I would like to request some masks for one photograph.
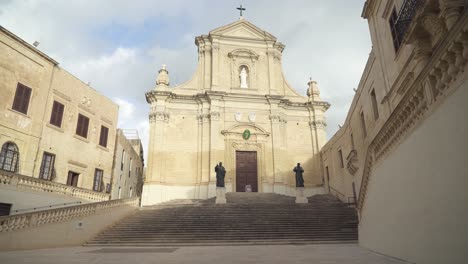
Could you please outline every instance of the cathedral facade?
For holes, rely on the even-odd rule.
[[[300,162],[304,170],[305,194],[310,195],[323,192],[323,177],[319,151],[326,141],[324,112],[331,106],[320,99],[317,82],[310,80],[306,97],[298,93],[286,81],[281,67],[282,52],[285,46],[272,35],[242,18],[235,22],[213,30],[209,34],[196,37],[195,43],[198,47],[198,67],[191,80],[175,87],[169,87],[169,70],[164,66],[160,69],[154,89],[145,94],[150,107],[150,138],[148,150],[148,164],[142,199],[143,206],[175,199],[203,199],[216,196],[216,176],[214,168],[221,161],[226,169],[226,188],[228,192],[269,192],[295,196],[294,166]]]

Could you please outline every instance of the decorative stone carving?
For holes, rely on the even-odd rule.
[[[426,30],[431,36],[431,41],[433,47],[438,41],[439,41],[441,37],[446,31],[443,21],[441,20],[437,14],[431,13],[425,13],[421,18],[421,24],[425,31]]]
[[[251,112],[251,114],[250,112],[248,118],[250,122],[255,122],[256,118],[256,113],[255,112]]]
[[[354,148],[353,150],[351,150],[346,159],[347,161],[347,165],[346,167],[348,171],[351,175],[354,175],[358,169],[358,161],[357,152]]]
[[[463,0],[439,0],[440,7],[441,11],[441,14],[444,19],[448,29],[451,29],[456,22],[459,18],[461,13],[462,12],[465,5],[465,1]]]
[[[325,121],[321,120],[317,120],[315,121],[310,121],[309,124],[313,129],[321,129],[326,128],[327,124]]]
[[[271,114],[270,113],[269,118],[273,123],[277,123],[280,122],[281,118],[281,116],[276,114]]]
[[[209,118],[212,120],[216,121],[220,119],[220,113],[218,112],[212,112],[209,114]]]
[[[85,106],[90,107],[92,102],[91,103],[91,99],[85,96],[84,96],[81,101],[81,104]]]
[[[236,121],[240,122],[242,118],[242,113],[240,112],[236,112],[234,115]]]
[[[199,120],[199,124],[200,123],[208,122],[210,118],[210,114],[199,114],[198,113],[197,118]]]
[[[152,122],[163,121],[168,122],[169,120],[170,114],[168,112],[162,111],[158,111],[150,113],[149,117],[150,123]]]

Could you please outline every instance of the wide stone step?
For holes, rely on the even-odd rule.
[[[125,242],[93,243],[88,243],[84,246],[99,247],[170,247],[193,246],[225,246],[248,245],[286,245],[290,244],[294,245],[309,244],[347,244],[349,243],[354,244],[358,242],[357,238],[355,239],[345,239],[341,240],[333,239],[277,239],[251,240],[247,240],[245,239],[239,240],[219,241],[221,240],[205,241],[194,241],[186,242],[176,241],[150,242],[145,243],[131,242]]]
[[[87,243],[87,245],[112,246],[151,246],[216,245],[289,244],[331,243],[339,242],[354,243],[358,239],[357,230],[358,224],[355,210],[346,206],[327,196],[315,196],[309,200],[310,204],[294,204],[294,198],[275,195],[244,194],[230,194],[231,201],[236,201],[241,203],[221,204],[214,204],[214,200],[197,201],[197,204],[169,204],[155,206],[141,210],[106,230]],[[279,203],[266,202],[270,199],[280,201]]]

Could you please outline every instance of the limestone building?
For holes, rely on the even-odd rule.
[[[325,178],[325,189],[346,202],[357,200],[357,208],[360,215],[359,232],[360,245],[381,253],[416,263],[465,263],[468,258],[465,248],[468,243],[465,225],[468,219],[466,187],[468,171],[466,164],[468,124],[466,120],[468,93],[468,16],[466,1],[404,0],[383,1],[379,0],[367,0],[364,6],[363,17],[368,20],[373,47],[351,106],[343,126],[324,146],[321,153]]]
[[[46,190],[50,192],[67,193],[96,200],[108,199],[110,194],[106,194],[106,186],[110,187],[111,173],[118,113],[118,105],[102,95],[60,67],[57,62],[4,28],[0,27],[0,170],[2,176],[0,187],[29,189]],[[18,197],[1,197],[1,203],[13,204],[13,208],[22,200]],[[34,204],[37,200],[31,199],[28,203]],[[58,203],[49,199],[48,204]],[[74,188],[63,188],[64,184]]]
[[[117,129],[117,131],[112,176],[111,199],[120,199],[141,196],[141,194],[143,183],[143,171],[144,163],[143,156],[144,154],[142,145],[136,130],[128,130]]]
[[[196,36],[195,43],[198,48],[198,67],[192,79],[180,86],[169,87],[169,72],[164,65],[158,75],[154,89],[145,94],[150,107],[150,136],[147,173],[143,189],[142,204],[147,205],[178,198],[207,198],[215,195],[215,165],[222,161],[226,169],[226,187],[228,192],[271,192],[289,195],[295,195],[295,184],[292,169],[299,161],[305,169],[304,176],[307,196],[322,191],[322,173],[319,152],[326,139],[324,113],[330,105],[321,100],[316,81],[310,81],[306,97],[298,93],[286,82],[281,66],[282,52],[285,46],[269,33],[259,28],[241,17],[238,21],[213,30],[206,35]]]

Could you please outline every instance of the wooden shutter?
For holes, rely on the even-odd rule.
[[[58,127],[62,127],[61,126],[63,115],[64,105],[56,101],[54,101],[52,111],[50,120],[50,124],[52,124]]]
[[[78,116],[78,120],[77,125],[76,134],[81,136],[85,138],[87,138],[88,129],[89,125],[89,118],[83,115],[79,114]]]
[[[108,128],[104,126],[101,126],[101,128],[99,144],[100,145],[104,147],[107,147],[108,133]]]
[[[32,89],[20,83],[18,83],[12,108],[13,109],[17,111],[22,113],[27,114],[30,98]]]

